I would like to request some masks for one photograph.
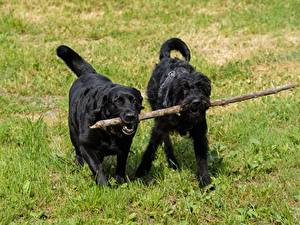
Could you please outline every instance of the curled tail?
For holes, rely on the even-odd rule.
[[[90,73],[96,73],[95,69],[88,63],[79,55],[73,50],[67,46],[63,45],[60,45],[56,50],[57,56],[61,58],[72,71],[79,77],[82,75]]]
[[[170,58],[170,54],[172,50],[176,50],[180,52],[185,59],[185,60],[189,62],[191,57],[189,48],[188,47],[181,39],[177,38],[172,38],[163,43],[160,50],[160,56],[159,57],[161,61],[164,57]]]

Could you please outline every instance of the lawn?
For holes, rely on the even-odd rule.
[[[161,43],[171,37],[181,37],[191,49],[192,57],[191,63],[211,79],[213,88],[212,95],[213,99],[245,93],[291,82],[300,84],[300,2],[296,0],[238,1],[234,0],[136,1],[131,0],[93,1],[0,0],[0,224],[300,224],[300,88],[271,96],[223,107],[217,107],[208,111],[209,141],[210,145],[209,166],[213,181],[211,186],[200,188],[195,175],[195,161],[192,144],[188,138],[174,135],[172,139],[181,167],[179,172],[168,168],[162,149],[158,149],[158,154],[150,174],[143,180],[136,180],[133,176],[149,138],[152,121],[141,122],[128,159],[127,171],[129,182],[119,185],[110,177],[111,187],[100,187],[95,184],[87,167],[80,169],[74,164],[74,154],[69,137],[67,124],[68,104],[68,91],[76,76],[56,57],[55,48],[61,44],[69,45],[82,55],[99,71],[118,83],[136,87],[144,93],[151,72],[158,59],[158,53]],[[114,175],[115,157],[106,158],[105,168],[109,174]],[[146,112],[150,109],[145,97]]]

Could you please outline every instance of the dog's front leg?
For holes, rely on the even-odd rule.
[[[117,155],[117,161],[116,174],[115,179],[116,179],[118,183],[121,183],[126,180],[125,179],[126,164],[127,160],[129,151],[129,147],[127,147],[123,152]]]
[[[88,147],[81,145],[80,147],[80,151],[84,159],[87,163],[95,178],[96,183],[102,185],[106,185],[107,183],[106,177],[103,170],[102,165],[102,159],[100,160],[98,156],[95,154],[93,150],[88,148]]]
[[[162,142],[163,133],[159,130],[157,123],[156,123],[152,130],[151,135],[150,141],[143,155],[142,160],[136,172],[135,176],[139,178],[142,177],[148,173],[149,173],[150,169],[151,169],[152,163],[155,158],[155,154],[158,147]]]
[[[98,185],[107,185],[107,181],[102,165],[102,163],[99,163],[97,172],[95,176],[95,180]]]
[[[207,153],[208,155],[208,141],[206,135],[207,126],[206,128],[206,122],[202,125],[198,127],[194,127],[191,131],[190,133],[194,143],[194,148],[196,160],[197,174],[199,180],[201,184],[201,185],[205,186],[211,183],[211,179],[208,170]]]

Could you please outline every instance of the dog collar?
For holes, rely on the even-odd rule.
[[[176,77],[176,72],[173,70],[172,70],[169,72],[168,73],[166,78],[160,86],[158,94],[159,98],[162,99],[163,97],[163,95],[167,95],[167,93],[163,93],[166,91],[164,91],[166,86],[168,86],[171,81]],[[164,99],[163,104],[166,108],[166,103]]]
[[[162,82],[161,89],[162,89],[173,79],[176,77],[176,72],[173,70],[169,72],[166,78],[163,83]]]

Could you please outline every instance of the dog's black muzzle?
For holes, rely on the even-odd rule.
[[[198,99],[194,99],[196,100],[193,100],[189,107],[190,111],[194,113],[199,112],[199,111],[201,107],[201,101]]]
[[[203,112],[209,108],[210,104],[210,102],[208,98],[204,97],[199,97],[201,98],[190,98],[183,102],[183,109],[186,111],[188,111],[193,114],[198,114],[202,112]]]
[[[127,111],[123,113],[122,112],[120,116],[123,123],[122,130],[122,132],[126,135],[131,135],[136,131],[138,120],[138,114],[136,112],[132,111]]]

